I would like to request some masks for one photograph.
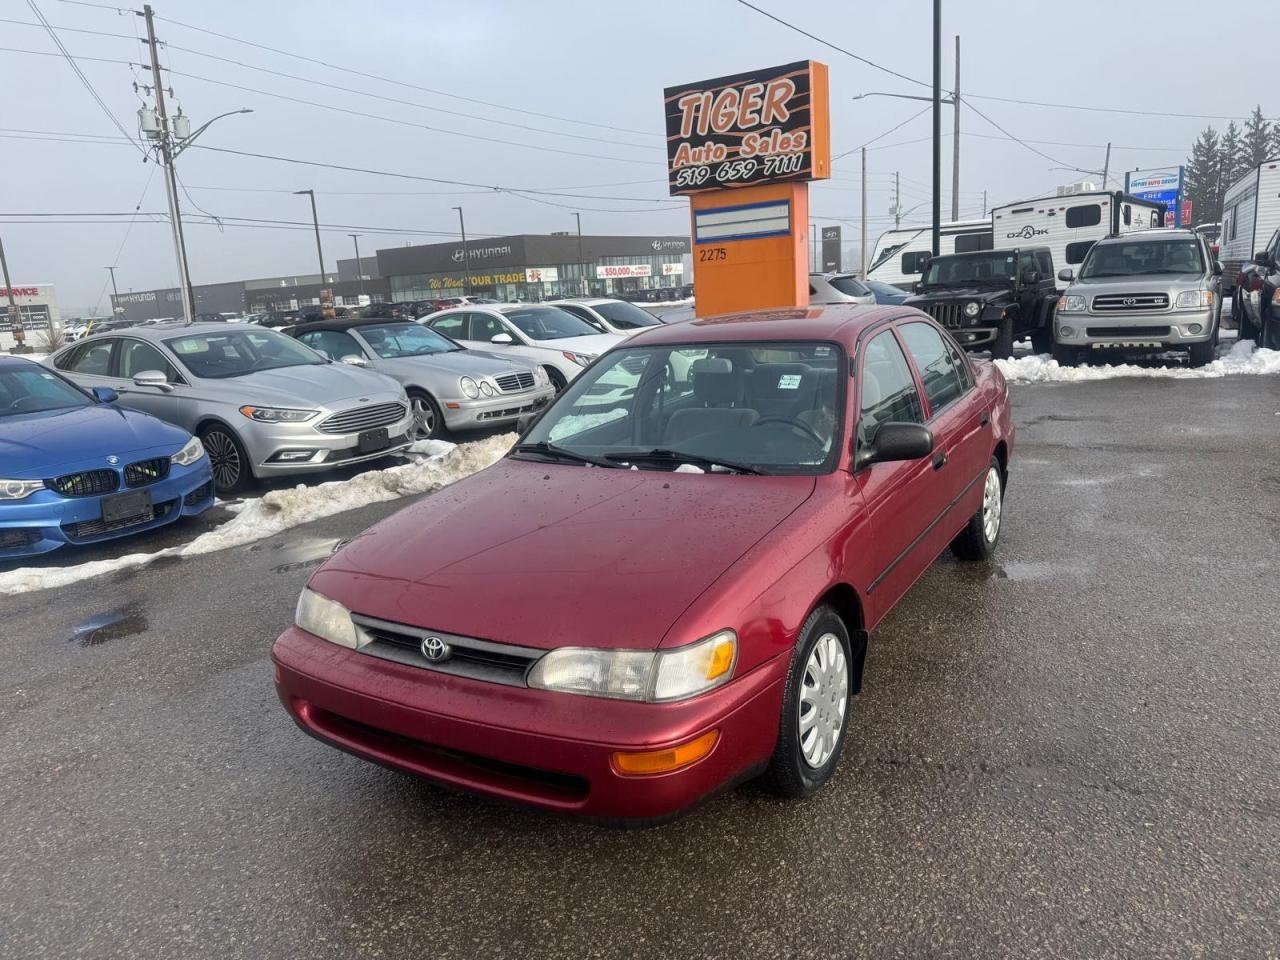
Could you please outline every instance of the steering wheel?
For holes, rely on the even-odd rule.
[[[792,427],[805,434],[820,446],[824,446],[828,441],[802,420],[779,415],[774,415],[761,418],[756,421],[754,426],[759,426],[771,423],[782,423]]]

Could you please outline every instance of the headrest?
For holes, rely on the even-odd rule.
[[[695,396],[704,403],[730,403],[740,400],[740,388],[741,374],[734,370],[731,362],[725,358],[703,358],[694,361],[689,368]]]

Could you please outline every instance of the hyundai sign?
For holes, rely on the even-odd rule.
[[[1183,168],[1181,166],[1143,175],[1126,174],[1126,192],[1140,199],[1165,204],[1164,226],[1173,226],[1179,222],[1179,213],[1183,181]]]

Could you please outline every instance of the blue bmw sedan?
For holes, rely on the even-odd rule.
[[[213,504],[214,493],[210,463],[199,440],[180,429],[144,414],[113,406],[116,392],[102,387],[87,393],[54,371],[28,360],[0,356],[0,560],[43,553],[68,544],[88,544],[148,530],[203,512]]]

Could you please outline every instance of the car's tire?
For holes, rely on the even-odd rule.
[[[1247,313],[1241,302],[1241,297],[1244,293],[1243,288],[1238,286],[1232,294],[1232,305],[1231,314],[1237,329],[1237,340],[1257,340],[1257,331],[1248,317]]]
[[[1216,350],[1216,338],[1202,343],[1189,344],[1189,362],[1192,367],[1202,367],[1208,364],[1215,358]]]
[[[999,462],[993,457],[983,481],[983,498],[978,510],[970,519],[964,528],[951,542],[950,547],[955,557],[967,561],[981,561],[989,559],[998,543],[1002,522],[1002,512],[1004,485]]]
[[[1280,317],[1275,316],[1273,311],[1265,311],[1261,317],[1261,327],[1257,339],[1258,346],[1274,350],[1280,350]]]
[[[440,439],[448,433],[439,405],[429,394],[422,390],[412,389],[407,391],[414,420],[412,431],[412,440],[430,439]]]
[[[243,445],[233,431],[220,424],[211,424],[199,430],[199,436],[210,459],[216,492],[220,497],[231,497],[240,494],[254,483],[250,461]]]
[[[1012,357],[1014,340],[1013,335],[1014,322],[1012,317],[1005,317],[1001,322],[995,339],[991,347],[991,359],[1008,359]]]
[[[817,792],[832,776],[839,760],[850,719],[852,694],[860,677],[860,658],[855,656],[846,625],[832,607],[822,604],[815,608],[803,625],[792,654],[785,683],[777,742],[761,783],[772,792],[788,798],[803,798]]]
[[[1078,365],[1079,361],[1079,354],[1076,348],[1056,343],[1052,344],[1052,359],[1056,361],[1060,367],[1074,367]]]
[[[547,374],[558,396],[567,386],[567,379],[561,371],[553,366],[548,365],[543,367]]]
[[[1030,337],[1033,349],[1036,354],[1041,354],[1048,353],[1052,350],[1053,344],[1052,315],[1045,326],[1033,331]]]

